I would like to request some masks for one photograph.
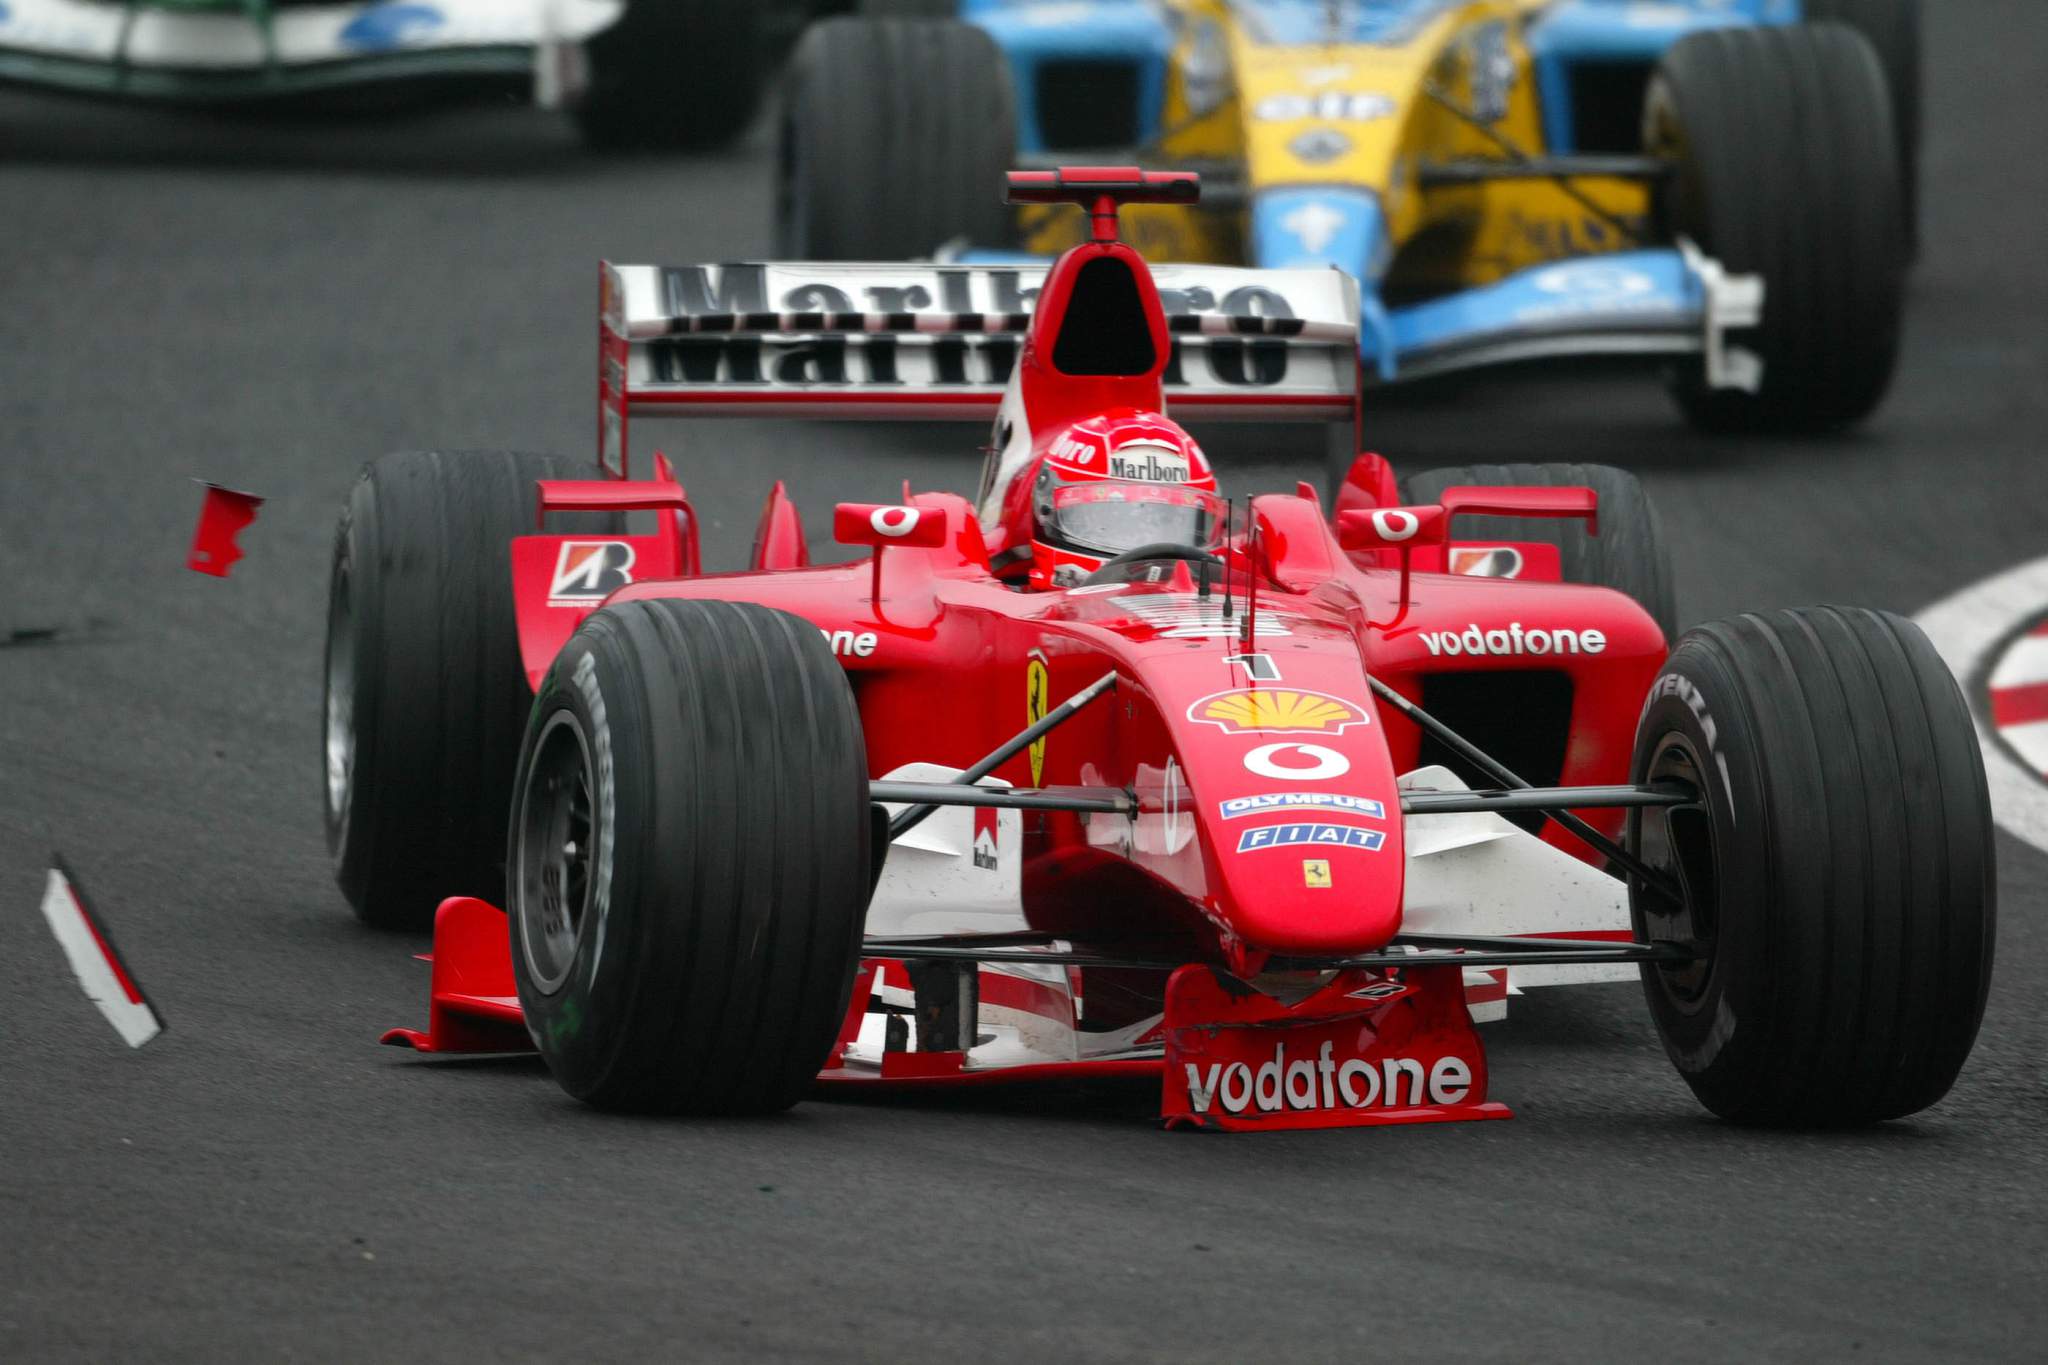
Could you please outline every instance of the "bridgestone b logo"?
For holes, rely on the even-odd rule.
[[[1190,1109],[1200,1115],[1219,1105],[1227,1113],[1300,1111],[1413,1107],[1423,1105],[1456,1105],[1471,1095],[1473,1077],[1470,1065],[1458,1056],[1442,1056],[1425,1068],[1418,1059],[1389,1057],[1376,1064],[1355,1057],[1338,1062],[1333,1059],[1334,1043],[1324,1041],[1315,1059],[1288,1059],[1284,1044],[1275,1044],[1272,1060],[1253,1067],[1244,1062],[1214,1063],[1205,1068],[1184,1062]]]

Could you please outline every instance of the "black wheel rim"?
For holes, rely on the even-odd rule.
[[[1672,999],[1681,1006],[1695,1005],[1705,996],[1718,938],[1718,882],[1711,815],[1705,802],[1701,763],[1688,740],[1674,733],[1661,741],[1642,780],[1651,784],[1679,786],[1695,794],[1693,799],[1675,806],[1643,808],[1637,815],[1635,852],[1652,868],[1664,874],[1679,891],[1674,895],[1637,883],[1634,894],[1643,933],[1649,941],[1682,945],[1698,955],[1695,961],[1656,969]]]
[[[522,948],[531,978],[545,995],[557,992],[570,976],[590,913],[596,832],[593,817],[591,764],[581,725],[572,713],[560,710],[550,717],[539,738],[518,803],[511,887]]]

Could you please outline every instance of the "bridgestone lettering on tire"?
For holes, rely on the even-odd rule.
[[[565,646],[536,696],[520,761],[507,853],[515,978],[530,1032],[566,1092],[602,1108],[642,1112],[741,1113],[781,1110],[801,1097],[827,1058],[847,1011],[870,887],[870,817],[864,737],[849,683],[815,625],[761,606],[697,601],[633,601],[598,611]]]
[[[1705,1106],[1728,1119],[1766,1124],[1845,1125],[1902,1117],[1937,1102],[1951,1087],[1977,1035],[1994,954],[1996,870],[1982,758],[1961,692],[1922,632],[1908,620],[1877,611],[1821,608],[1751,615],[1701,626],[1683,638],[1650,692],[1635,743],[1633,780],[1681,784],[1698,800],[1670,811],[1632,812],[1628,841],[1650,863],[1678,879],[1685,893],[1673,899],[1638,885],[1631,890],[1637,936],[1690,945],[1705,956],[1697,964],[1643,968],[1648,1003],[1671,1060]]]
[[[337,882],[361,920],[381,927],[427,930],[439,901],[454,894],[503,899],[503,833],[514,768],[531,698],[520,655],[510,569],[510,540],[533,531],[537,480],[601,478],[591,463],[535,454],[489,451],[399,452],[370,464],[354,487],[337,530],[331,578],[323,736],[326,830]],[[624,533],[618,514],[577,513],[549,518],[551,532],[604,536]]]

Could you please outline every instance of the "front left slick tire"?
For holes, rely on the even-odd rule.
[[[544,680],[529,719],[514,789],[507,853],[513,968],[528,1027],[551,1071],[566,1092],[604,1110],[736,1115],[782,1110],[799,1100],[827,1059],[846,1014],[869,894],[870,823],[864,738],[850,683],[813,625],[756,605],[674,600],[625,602],[600,610],[571,638]]]
[[[1905,1116],[1937,1102],[1952,1086],[1972,1047],[1983,1011],[1994,951],[1996,879],[1991,817],[1977,734],[1957,684],[1918,626],[1892,614],[1861,609],[1818,608],[1747,615],[1698,627],[1680,641],[1650,692],[1635,742],[1633,781],[1676,785],[1694,796],[1684,806],[1631,812],[1629,844],[1679,886],[1675,897],[1634,882],[1630,889],[1637,939],[1690,946],[1696,962],[1642,968],[1650,1010],[1671,1061],[1708,1110],[1737,1122],[1794,1126],[1849,1126]]]

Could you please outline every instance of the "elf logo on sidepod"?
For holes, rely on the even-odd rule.
[[[1324,1040],[1315,1059],[1288,1059],[1284,1043],[1275,1045],[1272,1059],[1255,1067],[1243,1062],[1212,1063],[1205,1070],[1195,1063],[1185,1063],[1189,1106],[1195,1114],[1207,1113],[1218,1101],[1225,1112],[1239,1115],[1250,1109],[1266,1112],[1413,1107],[1425,1103],[1455,1106],[1471,1095],[1473,1080],[1471,1065],[1458,1056],[1441,1056],[1427,1067],[1414,1058],[1388,1057],[1376,1064],[1357,1058],[1334,1061],[1334,1043]]]

